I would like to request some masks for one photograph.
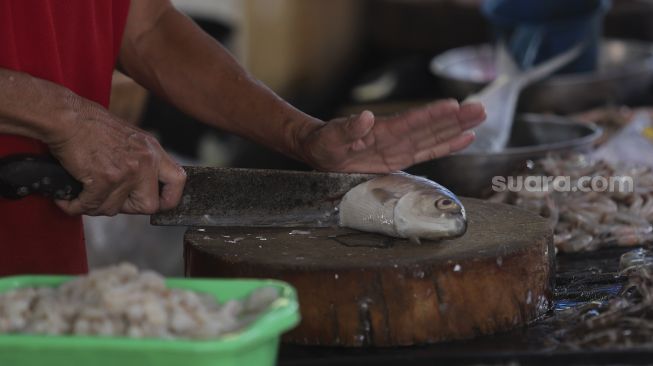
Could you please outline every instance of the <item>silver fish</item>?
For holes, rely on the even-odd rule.
[[[400,238],[407,238],[419,243],[421,239],[436,240],[461,236],[465,233],[467,226],[466,214],[463,206],[456,196],[446,188],[434,182],[427,179],[400,172],[376,178],[358,185],[346,193],[339,205],[339,222],[340,226],[358,230],[377,233]]]

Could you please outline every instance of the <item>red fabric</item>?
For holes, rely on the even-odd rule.
[[[107,106],[110,95],[111,78],[120,45],[129,6],[129,0],[0,0],[0,67],[24,72],[59,84],[86,98]],[[77,274],[87,271],[87,264],[81,217],[68,217],[51,200],[38,196],[31,196],[18,201],[0,200],[0,275],[35,273]],[[38,141],[22,137],[0,134],[0,157],[18,153],[47,153],[47,147]],[[25,108],[38,108],[26,101]]]

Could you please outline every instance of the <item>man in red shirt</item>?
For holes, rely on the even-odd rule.
[[[146,133],[125,123],[107,111],[112,71],[115,65],[142,85],[202,121],[248,138],[308,163],[319,170],[354,172],[390,172],[463,149],[474,140],[471,130],[485,118],[483,107],[477,104],[460,105],[452,100],[440,101],[398,116],[379,118],[368,112],[326,123],[303,113],[285,102],[243,70],[224,48],[203,32],[189,19],[174,9],[168,0],[0,0],[0,157],[19,153],[52,154],[85,187],[79,197],[70,203],[32,196],[16,201],[0,200],[0,275],[23,273],[81,273],[87,270],[81,215],[149,214],[174,207],[179,201],[185,180],[185,173],[162,149],[155,139]]]

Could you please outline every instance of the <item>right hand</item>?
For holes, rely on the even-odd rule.
[[[112,115],[99,105],[85,101],[90,105],[72,121],[61,125],[66,126],[55,135],[45,139],[52,153],[69,173],[83,184],[83,190],[77,198],[71,201],[56,201],[57,205],[69,215],[113,216],[118,213],[137,214],[152,214],[160,210],[172,209],[177,205],[181,197],[186,177],[184,170],[169,157],[154,137],[141,130],[131,126]]]

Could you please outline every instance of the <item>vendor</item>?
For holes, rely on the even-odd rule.
[[[471,130],[485,118],[483,107],[477,104],[460,105],[454,100],[439,101],[395,117],[380,118],[367,111],[355,116],[324,122],[295,109],[243,70],[227,51],[165,0],[0,0],[0,157],[16,154],[52,154],[85,188],[74,201],[56,201],[35,195],[14,201],[0,199],[0,275],[27,273],[81,273],[87,270],[81,215],[150,214],[175,207],[180,201],[186,174],[164,151],[153,137],[107,112],[112,73],[116,65],[137,82],[189,114],[209,124],[248,138],[325,171],[362,172],[390,172],[463,149],[474,140]]]

